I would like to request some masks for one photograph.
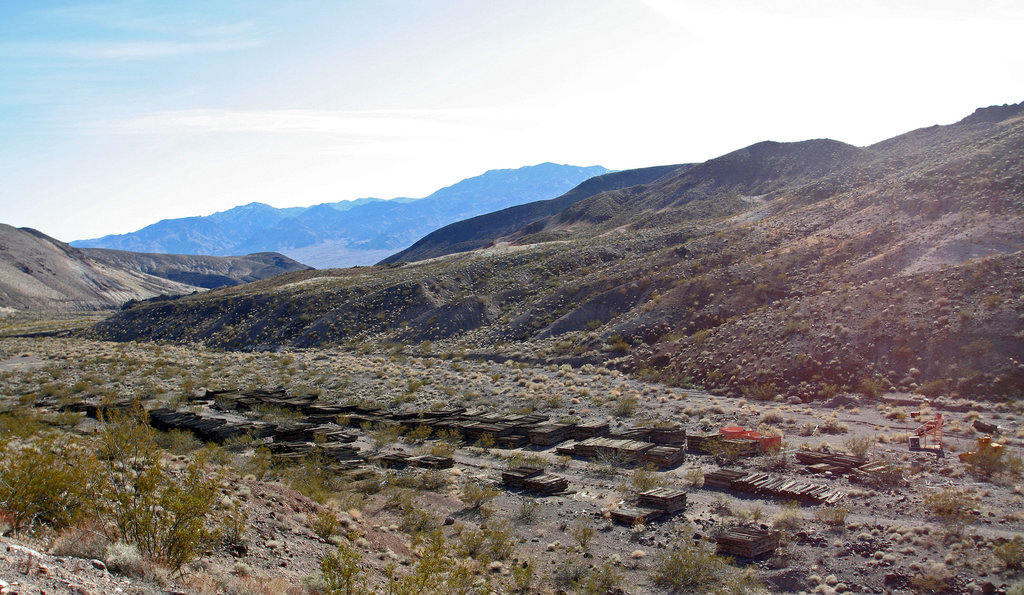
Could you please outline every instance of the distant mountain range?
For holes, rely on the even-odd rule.
[[[278,208],[255,202],[211,215],[164,220],[132,233],[71,242],[72,246],[84,248],[105,248],[148,253],[231,255],[273,251],[318,268],[342,267],[372,264],[409,246],[428,233],[451,223],[512,206],[560,196],[585,180],[609,172],[606,168],[598,166],[584,167],[545,163],[516,169],[492,170],[449,186],[421,199],[399,198],[388,200],[372,198],[321,204],[308,207]]]
[[[153,254],[142,254],[112,250],[75,248],[35,230],[0,224],[0,307],[25,310],[74,311],[99,310],[120,307],[125,301],[146,299],[161,295],[178,295],[258,280],[284,273],[310,268],[279,254],[265,253],[231,257]]]

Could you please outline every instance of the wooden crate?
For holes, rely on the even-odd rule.
[[[724,439],[718,432],[711,434],[691,434],[687,436],[687,448],[692,451],[700,453],[709,454],[716,452],[720,449],[720,442]]]
[[[611,426],[606,422],[589,422],[587,423],[578,424],[573,431],[573,438],[577,440],[581,440],[594,437],[607,435]]]
[[[685,461],[685,448],[677,446],[656,446],[644,452],[643,457],[645,462],[651,463],[661,468],[673,468],[677,467]]]
[[[557,494],[568,490],[568,482],[565,478],[551,474],[545,473],[525,478],[522,483],[522,488],[527,491],[534,493],[545,495]]]
[[[501,472],[501,480],[502,484],[520,488],[524,487],[524,481],[529,478],[536,477],[545,471],[541,468],[526,466],[521,466]]]
[[[646,524],[662,517],[665,513],[664,511],[652,508],[638,506],[636,507],[621,507],[610,512],[613,521],[633,526],[641,524]]]
[[[572,437],[575,424],[567,424],[548,423],[539,425],[528,431],[529,440],[531,444],[546,446],[552,446],[570,439]]]
[[[704,486],[709,487],[729,490],[733,488],[733,483],[738,479],[743,478],[746,474],[745,472],[725,469],[711,472],[704,474]]]
[[[687,434],[684,428],[676,426],[670,427],[659,427],[651,428],[650,433],[650,441],[656,444],[663,445],[685,445],[687,440]]]
[[[717,552],[745,558],[755,558],[774,551],[778,547],[779,539],[779,534],[773,531],[739,527],[731,527],[717,537]]]
[[[661,487],[643,492],[638,495],[638,506],[645,508],[650,508],[660,510],[671,514],[685,509],[687,502],[687,496],[685,491],[676,488],[664,487]]]

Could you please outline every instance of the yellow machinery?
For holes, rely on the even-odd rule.
[[[977,439],[978,445],[976,451],[970,452],[960,453],[959,458],[962,462],[973,465],[980,464],[984,465],[998,462],[1004,453],[1004,445],[993,442],[991,436],[986,435]]]

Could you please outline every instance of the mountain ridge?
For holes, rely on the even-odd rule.
[[[494,210],[539,199],[557,197],[586,179],[609,171],[601,166],[581,167],[549,163],[513,169],[495,169],[450,185],[420,199],[399,198],[388,200],[369,198],[358,199],[351,204],[343,202],[279,209],[263,203],[253,202],[207,216],[163,220],[131,233],[70,242],[72,246],[117,249],[148,253],[207,254],[223,256],[271,251],[281,253],[318,268],[370,264],[387,255],[407,247],[426,234],[449,223]]]
[[[163,304],[139,305],[95,326],[95,336],[113,340],[154,339],[197,342],[238,350],[349,344],[411,345],[431,343],[434,350],[545,363],[602,363],[651,380],[761,398],[784,396],[812,399],[843,391],[921,388],[929,393],[1004,396],[1024,391],[1024,165],[1024,103],[948,125],[917,129],[863,148],[823,139],[793,143],[758,143],[697,165],[675,168],[647,183],[598,191],[510,232],[469,238],[483,247],[438,258],[349,270],[300,272]],[[432,246],[443,251],[460,242]]]

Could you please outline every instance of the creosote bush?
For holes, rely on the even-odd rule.
[[[741,570],[731,565],[728,558],[716,554],[709,543],[691,540],[690,535],[684,534],[679,541],[660,555],[654,566],[651,577],[654,584],[660,588],[673,593],[742,592],[746,589],[755,589],[759,587],[759,581],[754,573]]]

